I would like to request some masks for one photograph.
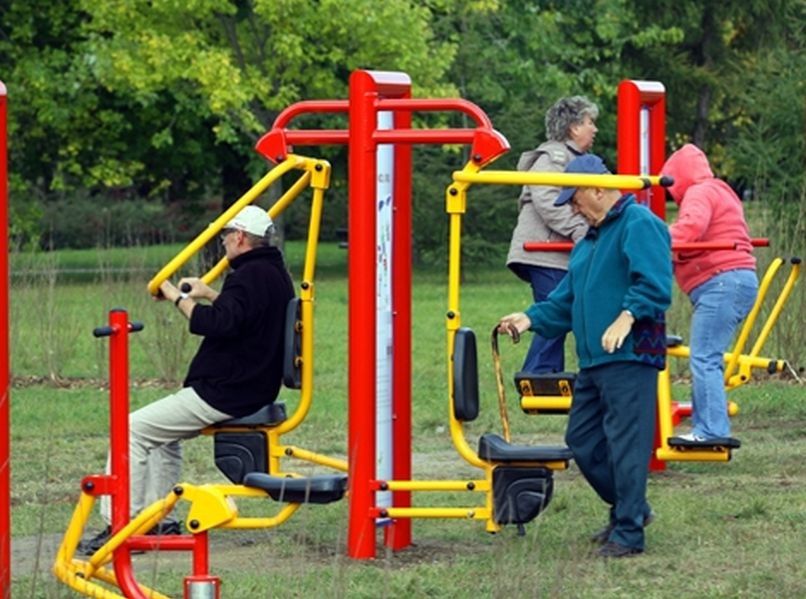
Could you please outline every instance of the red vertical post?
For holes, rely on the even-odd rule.
[[[111,474],[113,481],[114,492],[111,503],[112,529],[118,531],[128,524],[130,517],[130,506],[129,429],[128,425],[129,401],[128,314],[124,309],[112,309],[109,313],[109,325],[112,331],[110,338],[109,358],[110,378],[110,432]]]
[[[654,175],[659,174],[666,157],[665,141],[666,131],[666,111],[665,92],[661,92],[656,96],[651,110],[649,127],[650,133],[650,173]],[[666,193],[664,188],[660,186],[653,186],[650,208],[660,218],[665,220],[665,213]]]
[[[642,137],[641,132],[641,112],[645,109],[650,113],[647,126],[648,144],[648,174],[658,175],[665,160],[665,88],[660,82],[624,80],[618,85],[617,102],[617,170],[619,174],[647,174],[641,172]],[[651,188],[649,207],[660,219],[665,219],[665,191],[659,185]],[[661,444],[659,423],[656,423],[653,448],[649,466],[650,471],[664,471],[667,463],[656,458],[656,450]]]
[[[640,174],[640,93],[634,82],[625,80],[619,83],[617,94],[617,173],[622,174]]]
[[[110,407],[110,442],[112,491],[111,502],[111,525],[114,532],[119,531],[129,523],[130,515],[129,416],[129,328],[128,315],[125,310],[118,308],[109,311],[110,345],[109,349]],[[130,554],[127,548],[121,548],[115,552],[113,564],[118,585],[126,597],[145,599],[145,595],[141,591],[133,573]]]
[[[374,507],[375,495],[369,483],[375,479],[376,415],[375,395],[376,383],[375,361],[376,351],[376,280],[375,259],[376,215],[375,204],[376,174],[375,143],[372,137],[377,125],[377,111],[374,104],[377,94],[373,80],[367,71],[354,71],[350,77],[349,147],[348,158],[349,177],[348,228],[349,248],[348,252],[349,294],[348,331],[349,349],[348,370],[349,384],[348,432],[349,496],[348,539],[348,556],[355,558],[373,558],[375,554],[375,526],[370,511]]]
[[[625,80],[618,85],[617,102],[617,170],[619,174],[646,174],[657,175],[665,159],[665,88],[660,82]],[[650,199],[649,205],[652,211],[661,218],[665,218],[665,192],[661,186],[653,186],[649,195]],[[648,147],[642,148],[641,118],[644,110],[648,112],[648,121],[646,130]],[[641,164],[642,149],[646,151],[648,159],[647,172],[642,173]],[[646,200],[646,192],[640,192],[638,198]]]
[[[411,462],[411,387],[412,365],[411,355],[412,251],[412,147],[407,144],[396,144],[394,152],[393,233],[392,291],[394,355],[393,366],[393,449],[393,480],[410,480],[412,475]],[[412,544],[411,519],[398,519],[385,529],[384,544],[394,550],[402,549]],[[412,120],[410,111],[395,111],[394,129],[410,129]],[[411,507],[411,491],[394,491],[391,504],[395,507]],[[410,99],[410,90],[400,97]]]
[[[11,568],[10,468],[10,411],[9,348],[9,269],[7,159],[7,95],[5,85],[0,80],[0,287],[0,364],[0,597],[6,599],[10,597]]]

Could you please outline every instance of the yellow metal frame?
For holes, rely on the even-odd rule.
[[[484,478],[467,480],[385,480],[384,490],[394,491],[461,492],[484,493],[484,505],[467,507],[386,508],[383,515],[392,518],[452,518],[484,521],[488,532],[497,532],[502,527],[494,521],[492,473],[499,464],[482,460],[467,442],[462,423],[454,417],[452,363],[456,332],[461,326],[460,293],[462,220],[467,204],[467,191],[473,183],[486,184],[584,186],[625,189],[640,189],[659,184],[659,177],[492,171],[481,172],[481,167],[469,162],[463,170],[453,173],[453,183],[446,189],[446,211],[449,217],[449,266],[446,358],[448,374],[448,414],[451,439],[459,455],[470,465],[482,470]],[[309,184],[314,190],[300,295],[301,367],[302,382],[299,403],[291,417],[273,427],[231,427],[217,431],[261,430],[266,434],[270,475],[295,476],[281,469],[281,458],[292,457],[345,472],[348,468],[345,461],[281,443],[281,437],[299,426],[311,408],[313,393],[313,324],[314,276],[324,192],[329,187],[330,165],[325,161],[290,154],[287,159],[274,168],[166,265],[148,284],[149,293],[156,295],[162,282],[171,277],[226,225],[243,207],[252,203],[274,182],[292,169],[303,170],[301,177],[267,212],[273,218],[281,214]],[[148,507],[87,560],[75,559],[75,552],[95,501],[93,496],[82,493],[57,555],[54,572],[58,578],[80,593],[105,599],[122,597],[94,582],[92,578],[117,587],[115,573],[105,568],[115,550],[130,537],[150,530],[182,499],[191,503],[187,521],[189,530],[198,533],[216,528],[231,529],[272,528],[288,520],[302,504],[288,503],[272,517],[240,517],[234,497],[266,498],[267,492],[241,485],[191,485],[184,482],[165,498]],[[782,262],[775,262],[762,282],[758,300],[742,330],[736,349],[727,355],[726,381],[730,389],[748,381],[752,368],[768,368],[772,361],[757,356],[799,276],[799,265],[794,265],[786,284],[749,355],[740,354],[772,281]],[[660,375],[658,397],[663,445],[657,452],[660,459],[719,461],[728,459],[724,452],[680,451],[670,449],[666,441],[671,434],[671,402],[668,366]],[[228,265],[225,257],[201,278],[208,285],[222,274]],[[565,461],[509,465],[540,466],[555,470],[566,468]],[[669,348],[670,357],[687,357],[688,347]],[[140,585],[145,594],[157,599],[165,596]],[[774,361],[777,371],[783,367],[783,361]]]
[[[387,508],[383,513],[392,518],[452,518],[480,520],[485,522],[487,531],[496,533],[502,527],[494,521],[492,482],[494,470],[499,464],[482,460],[470,446],[466,438],[462,422],[455,418],[453,402],[454,391],[451,362],[454,353],[456,332],[461,326],[460,292],[461,282],[461,243],[462,221],[467,205],[467,191],[473,183],[522,185],[530,184],[580,186],[589,185],[610,188],[639,189],[658,184],[659,177],[645,177],[610,175],[588,175],[491,171],[482,172],[480,166],[470,162],[462,170],[453,173],[453,181],[446,191],[446,209],[449,219],[448,304],[445,327],[447,335],[446,358],[448,377],[448,413],[450,434],[455,449],[468,464],[482,470],[484,478],[480,480],[451,480],[387,481],[387,490],[473,492],[484,493],[484,505],[471,507]],[[554,470],[565,469],[566,463],[562,461],[509,465],[540,466]]]
[[[266,434],[269,459],[269,474],[281,476],[296,476],[281,469],[281,458],[292,457],[344,472],[348,470],[346,461],[281,443],[280,437],[298,427],[310,411],[313,397],[313,326],[314,278],[324,194],[329,187],[331,168],[327,161],[290,155],[287,159],[275,167],[170,261],[148,284],[149,293],[156,294],[161,283],[173,275],[212,239],[243,207],[252,203],[274,182],[292,169],[302,170],[301,176],[268,211],[269,217],[276,218],[309,186],[313,189],[308,235],[300,292],[301,353],[300,357],[301,381],[300,398],[294,413],[286,420],[273,427],[234,427],[204,430],[205,434],[224,431],[261,430]],[[111,561],[113,552],[132,536],[144,534],[155,526],[181,499],[191,503],[185,526],[195,534],[215,528],[232,529],[250,529],[275,527],[287,521],[302,504],[286,503],[276,515],[268,517],[239,517],[235,497],[266,499],[267,492],[241,485],[191,485],[184,482],[165,498],[149,506],[88,559],[76,559],[75,553],[95,502],[94,496],[82,492],[57,555],[53,569],[55,575],[74,590],[87,595],[107,599],[123,597],[92,580],[118,587],[114,571],[102,567]],[[224,258],[201,278],[209,285],[227,269],[228,261]],[[166,596],[140,584],[143,594],[158,599]]]
[[[732,351],[724,355],[725,365],[725,385],[728,392],[752,380],[752,369],[763,369],[769,372],[781,372],[785,365],[784,361],[759,356],[760,352],[800,276],[800,261],[793,261],[785,283],[752,348],[748,354],[742,353],[757,320],[772,284],[784,261],[780,256],[771,263],[761,281],[757,298],[741,329]],[[716,461],[725,462],[730,460],[731,454],[729,448],[710,448],[706,449],[675,447],[669,446],[668,439],[674,435],[672,407],[670,366],[668,361],[666,367],[659,375],[658,384],[658,414],[660,445],[655,452],[656,459],[667,461]],[[667,348],[667,356],[675,358],[690,358],[690,347],[683,345]],[[732,417],[739,412],[739,408],[732,400],[728,405],[728,413]]]
[[[453,398],[453,382],[450,373],[450,363],[453,353],[455,332],[461,327],[461,313],[459,307],[461,218],[466,209],[468,187],[474,184],[515,185],[545,185],[569,187],[597,187],[615,189],[640,189],[659,184],[662,177],[621,175],[584,175],[568,173],[541,173],[531,172],[483,171],[471,162],[462,170],[453,173],[453,184],[448,189],[446,203],[450,221],[448,316],[446,320],[449,396]],[[793,259],[791,271],[749,354],[742,353],[774,278],[784,261],[778,257],[770,266],[761,282],[756,302],[745,321],[733,350],[725,355],[725,384],[729,391],[750,381],[754,367],[781,372],[784,366],[784,361],[760,357],[760,351],[799,278],[801,264]],[[692,461],[728,461],[731,452],[722,448],[710,450],[670,448],[667,439],[673,435],[671,407],[671,383],[668,367],[659,374],[657,401],[662,444],[656,451],[657,458],[663,460]],[[521,409],[533,413],[544,411],[570,410],[572,396],[525,396],[521,401]],[[485,468],[489,465],[481,461],[465,441],[461,423],[454,419],[452,398],[449,406],[452,438],[460,454],[472,465]],[[689,358],[689,348],[685,346],[669,347],[666,354],[671,357]],[[729,415],[736,415],[739,406],[729,401]]]
[[[147,286],[150,293],[156,296],[159,292],[159,285],[172,276],[222,230],[230,220],[236,216],[241,209],[251,204],[275,182],[288,172],[295,169],[304,171],[302,175],[267,212],[272,219],[278,217],[310,183],[315,190],[319,189],[323,191],[329,187],[330,166],[327,161],[289,154],[287,158],[271,170],[174,257],[150,280]],[[227,258],[223,258],[201,278],[208,285],[226,270],[228,263]],[[316,222],[317,231],[320,223]]]

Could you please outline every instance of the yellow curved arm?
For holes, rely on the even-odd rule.
[[[174,274],[224,228],[227,222],[234,218],[241,209],[255,201],[269,187],[283,175],[293,169],[302,169],[311,172],[323,162],[291,154],[285,160],[276,166],[233,204],[182,250],[149,281],[148,286],[149,293],[156,296],[159,291],[159,286]],[[303,185],[299,181],[282,197],[283,203],[277,201],[274,215],[279,214],[307,184],[307,180]],[[205,282],[210,282],[226,268],[226,264],[219,263],[212,271],[205,276]],[[270,217],[273,211],[269,210]]]
[[[277,201],[268,211],[268,214],[271,219],[277,218],[300,193],[310,184],[311,176],[310,172],[305,172]],[[217,264],[212,267],[208,272],[204,274],[201,278],[204,283],[209,285],[225,272],[229,265],[227,257],[222,257]]]
[[[772,282],[775,276],[783,263],[783,259],[776,257],[767,269],[764,276],[761,281],[755,302],[742,327],[733,351],[727,363],[724,373],[724,381],[728,383],[734,374],[739,362],[739,356],[741,355],[745,345],[763,304]]]
[[[750,357],[756,357],[760,352],[772,328],[776,322],[795,285],[799,279],[801,266],[800,260],[793,261],[791,269],[783,288],[776,301],[770,314],[764,324],[757,340],[750,352]]]

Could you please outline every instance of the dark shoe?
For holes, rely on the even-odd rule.
[[[608,542],[609,538],[615,527],[615,524],[610,523],[595,533],[590,537],[590,541],[596,544],[603,545]],[[654,521],[655,517],[654,511],[652,511],[644,518],[644,527],[646,527]]]
[[[111,526],[108,526],[92,538],[80,541],[77,547],[76,552],[81,555],[90,556],[95,553],[108,542],[111,537]],[[165,521],[159,523],[146,533],[148,535],[182,535],[181,524],[175,521]],[[143,552],[135,550],[133,554]]]
[[[90,556],[97,552],[102,546],[106,544],[111,537],[111,526],[108,526],[91,538],[80,541],[77,547],[76,552],[81,555]]]
[[[176,521],[161,521],[146,533],[148,535],[182,535],[182,528],[180,523]]]
[[[609,541],[598,550],[597,555],[604,558],[616,558],[633,557],[642,553],[643,553],[643,549],[625,546],[615,542]]]

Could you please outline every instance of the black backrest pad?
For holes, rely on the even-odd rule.
[[[477,418],[479,411],[479,400],[476,341],[474,332],[468,328],[461,328],[456,331],[452,361],[453,390],[454,390],[453,402],[454,416],[459,421],[472,421]]]
[[[301,368],[296,360],[301,355],[301,330],[297,327],[300,317],[300,299],[295,297],[289,301],[286,308],[285,321],[284,344],[283,382],[286,387],[293,389],[300,389],[301,385]]]

